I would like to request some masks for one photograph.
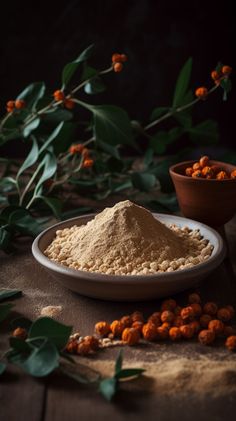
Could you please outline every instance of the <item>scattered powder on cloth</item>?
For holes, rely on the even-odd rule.
[[[79,270],[118,275],[144,275],[159,272],[168,272],[193,266],[207,259],[211,254],[213,248],[207,239],[202,238],[199,230],[192,230],[187,227],[181,228],[175,225],[167,226],[156,219],[150,211],[127,200],[117,203],[113,208],[107,208],[86,224],[56,231],[56,237],[44,252],[47,257],[65,266]]]
[[[53,317],[51,318],[58,316],[60,314],[62,310],[62,306],[56,306],[48,305],[50,306],[43,307],[40,312],[41,317],[42,316],[44,316]]]

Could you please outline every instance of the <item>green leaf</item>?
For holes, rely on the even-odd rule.
[[[36,236],[42,231],[42,227],[28,211],[24,209],[13,211],[9,218],[9,224],[15,226],[15,228],[23,234],[32,236]]]
[[[14,298],[18,297],[22,295],[22,291],[17,289],[14,289],[10,290],[0,290],[0,301],[2,301],[9,298]]]
[[[122,369],[123,357],[123,353],[121,349],[116,360],[115,367],[115,374],[116,376],[118,372],[119,373]]]
[[[6,364],[1,361],[0,362],[0,375],[2,375],[6,369]]]
[[[29,345],[25,340],[15,337],[11,337],[10,336],[9,341],[11,348],[19,352],[24,353],[29,355],[31,351],[31,347]]]
[[[32,324],[32,321],[29,319],[25,317],[19,317],[11,321],[11,325],[12,329],[15,329],[19,327],[26,329],[28,331]]]
[[[74,74],[80,64],[85,61],[90,57],[93,48],[93,44],[92,44],[84,50],[78,57],[78,58],[71,62],[65,65],[64,69],[63,67],[62,78],[62,89],[63,89],[67,86]]]
[[[105,379],[100,382],[99,386],[99,390],[106,400],[111,401],[115,394],[116,394],[117,390],[118,383],[116,378],[114,377],[106,379]]]
[[[11,240],[12,236],[10,232],[5,229],[4,227],[0,227],[0,250],[2,250],[8,253],[9,252],[11,251]]]
[[[206,146],[207,145],[213,145],[218,142],[219,136],[218,125],[216,121],[212,120],[208,120],[204,121],[188,130],[189,135],[192,141],[197,144]]]
[[[152,121],[157,119],[165,114],[169,111],[169,108],[167,107],[159,107],[155,108],[152,112],[150,119]]]
[[[56,156],[60,153],[67,151],[71,144],[72,140],[76,135],[76,131],[78,126],[76,123],[68,122],[64,122],[64,124],[57,136],[56,141],[53,145],[54,152]]]
[[[36,82],[29,85],[18,95],[17,99],[24,99],[26,103],[27,108],[30,109],[35,110],[38,102],[43,96],[45,92],[45,87],[46,89],[44,82]]]
[[[104,83],[101,78],[97,77],[96,77],[87,82],[86,85],[84,87],[85,94],[86,93],[90,95],[97,94],[103,92],[106,88],[106,87]]]
[[[24,127],[22,133],[24,138],[27,138],[30,134],[33,131],[39,126],[40,122],[40,118],[38,117],[36,118],[28,124],[25,126]]]
[[[56,217],[56,218],[60,219],[61,218],[62,204],[61,200],[60,200],[56,198],[51,198],[43,196],[39,196],[39,198],[43,200],[47,206],[51,209],[53,213]]]
[[[151,137],[149,145],[153,150],[155,153],[159,154],[163,154],[166,150],[168,143],[168,132],[161,130],[162,131],[158,131],[155,135]]]
[[[174,94],[173,103],[173,107],[177,107],[183,105],[183,101],[185,97],[186,93],[188,89],[191,75],[192,67],[192,58],[190,57],[186,62],[181,70],[177,80]]]
[[[99,139],[98,138],[97,144],[98,142],[98,145],[102,150],[118,160],[122,159],[121,158],[119,151],[116,144],[115,146],[114,146],[104,142]]]
[[[5,303],[7,304],[1,304],[0,307],[0,322],[1,322],[6,319],[10,312],[12,307],[14,306],[10,303]]]
[[[73,113],[69,111],[64,109],[59,108],[57,109],[51,110],[44,113],[43,116],[43,121],[46,122],[55,122],[68,121],[72,119],[73,115]]]
[[[54,343],[49,340],[45,340],[45,341],[39,348],[35,348],[29,357],[23,362],[17,364],[21,367],[29,374],[36,377],[44,377],[51,373],[56,368],[59,366],[59,354],[57,349]]]
[[[116,378],[120,380],[121,379],[136,377],[140,376],[142,373],[146,371],[145,369],[135,368],[131,368],[129,369],[121,369],[121,370],[116,372]]]
[[[29,332],[29,338],[33,338],[41,336],[47,337],[51,341],[52,341],[59,350],[63,349],[66,345],[73,327],[64,325],[48,317],[43,317],[36,320],[32,325]]]
[[[20,168],[17,174],[16,179],[18,179],[21,174],[28,168],[32,166],[37,160],[38,159],[38,155],[39,149],[38,151],[38,146],[36,138],[32,135],[32,146],[31,150],[23,163]]]
[[[45,155],[43,162],[42,160],[42,163],[44,167],[43,172],[38,182],[35,187],[34,193],[35,197],[40,197],[41,195],[41,188],[44,182],[49,179],[55,174],[57,167],[57,161],[55,155],[49,152]]]
[[[16,180],[11,177],[5,177],[0,180],[0,189],[3,193],[7,193],[11,191],[16,185]]]
[[[145,153],[144,157],[143,162],[145,169],[149,169],[148,168],[153,161],[153,157],[154,153],[153,149],[149,148],[148,148]]]
[[[155,185],[156,183],[156,179],[155,175],[147,173],[133,173],[131,177],[132,181],[133,187],[138,189],[142,191],[148,191],[152,189]]]
[[[60,122],[53,131],[45,142],[41,148],[40,147],[39,154],[41,155],[43,151],[44,151],[50,146],[53,141],[59,134],[63,127],[64,123],[65,122]]]

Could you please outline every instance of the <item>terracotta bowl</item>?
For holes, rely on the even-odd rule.
[[[193,178],[185,175],[185,169],[192,166],[197,161],[184,161],[170,167],[170,174],[175,187],[177,197],[180,208],[185,217],[197,220],[215,228],[222,226],[232,218],[236,212],[236,179],[228,179],[224,180]],[[233,165],[217,161],[211,160],[210,165],[216,164],[226,171],[229,172],[236,169]]]

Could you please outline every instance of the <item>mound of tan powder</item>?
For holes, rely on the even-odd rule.
[[[69,267],[81,270],[110,274],[133,275],[169,271],[192,266],[204,260],[211,254],[211,246],[201,236],[198,231],[192,231],[187,228],[181,229],[175,226],[169,228],[160,222],[146,209],[127,200],[117,203],[113,208],[107,208],[96,216],[84,226],[68,228],[56,231],[56,237],[45,251],[45,255],[51,259]]]

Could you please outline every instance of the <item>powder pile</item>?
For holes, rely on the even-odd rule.
[[[56,237],[44,252],[47,257],[68,267],[85,271],[119,275],[143,275],[175,270],[193,266],[203,261],[209,257],[212,251],[212,247],[207,240],[202,238],[198,230],[192,231],[186,227],[180,228],[176,226],[168,227],[161,223],[146,209],[127,200],[117,203],[113,208],[107,208],[86,224],[56,231]]]

